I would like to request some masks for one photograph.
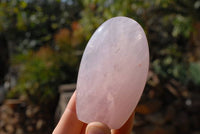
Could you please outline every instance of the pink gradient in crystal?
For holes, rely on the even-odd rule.
[[[83,55],[79,71],[77,83],[77,97],[76,104],[78,119],[86,123],[89,123],[95,121],[101,122],[106,124],[113,129],[117,129],[121,127],[127,120],[131,114],[134,110],[140,98],[144,88],[146,82],[149,64],[149,52],[147,40],[144,32],[141,26],[137,22],[132,19],[125,17],[116,17],[108,20],[99,27],[95,32],[89,41]]]

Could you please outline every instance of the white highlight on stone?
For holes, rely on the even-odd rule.
[[[106,124],[113,129],[117,129],[121,127],[127,120],[131,114],[134,110],[140,98],[144,88],[146,81],[148,72],[149,62],[149,52],[147,40],[144,32],[141,26],[137,22],[132,19],[125,17],[115,17],[108,20],[101,25],[95,32],[89,41],[84,52],[80,66],[77,83],[77,94],[76,107],[77,111],[78,119],[86,123],[89,123],[95,121],[101,122]]]

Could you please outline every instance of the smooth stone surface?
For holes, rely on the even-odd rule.
[[[107,124],[111,129],[117,129],[121,127],[127,120],[131,114],[134,110],[140,98],[144,88],[146,82],[149,65],[149,52],[147,40],[144,32],[141,26],[135,21],[129,18],[125,17],[116,17],[108,20],[101,25],[95,32],[89,41],[84,52],[81,63],[78,76],[77,85],[77,94],[76,107],[77,111],[78,119],[86,123],[97,121]]]

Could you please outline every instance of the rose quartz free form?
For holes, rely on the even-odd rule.
[[[132,19],[125,17],[116,17],[108,20],[101,25],[95,32],[89,41],[83,55],[79,71],[77,85],[77,97],[76,104],[78,119],[86,123],[97,121],[107,124],[111,129],[117,129],[121,127],[127,120],[131,114],[134,110],[140,98],[144,88],[146,82],[149,64],[149,52],[147,40],[144,32],[141,26],[137,22]]]

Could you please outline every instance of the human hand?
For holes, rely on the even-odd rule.
[[[131,134],[132,126],[133,128],[133,123],[134,113],[130,116],[126,123],[119,129],[116,130],[112,129],[112,130],[106,125],[102,123],[98,122],[94,122],[87,124],[82,122],[78,120],[76,113],[76,92],[74,92],[59,122],[53,132],[53,134]]]

